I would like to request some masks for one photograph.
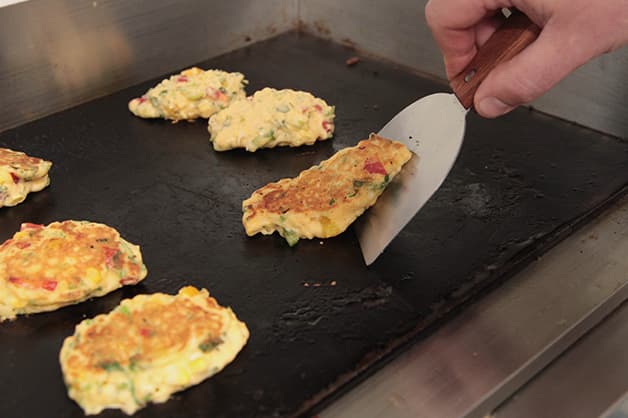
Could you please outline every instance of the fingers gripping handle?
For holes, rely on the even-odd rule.
[[[503,25],[499,27],[486,43],[481,47],[475,56],[465,69],[451,80],[450,84],[455,94],[466,109],[472,108],[474,96],[480,84],[496,66],[511,59],[523,50],[537,38],[541,29],[524,14],[519,12],[513,12]]]

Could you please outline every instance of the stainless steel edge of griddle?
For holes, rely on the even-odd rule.
[[[628,297],[628,220],[628,196],[593,222],[582,228],[486,297],[469,307],[429,337],[423,340],[335,402],[320,414],[320,418],[334,418],[354,416],[399,418],[420,417],[481,417],[488,414],[589,330],[601,321]]]
[[[147,2],[61,0],[47,1],[27,1],[7,6],[0,0],[0,101],[3,111],[0,115],[0,132],[111,93],[157,76],[178,71],[195,63],[276,35],[294,28],[297,6],[295,0],[269,0],[262,2],[247,0],[218,1],[214,0],[155,0]]]
[[[0,131],[92,99],[207,58],[289,30],[297,29],[357,47],[361,50],[442,79],[444,75],[441,54],[424,20],[423,7],[426,1],[400,0],[385,3],[375,0],[268,0],[264,2],[249,0],[217,1],[183,0],[154,0],[150,2],[55,0],[51,1],[26,1],[2,8],[0,15],[0,43],[4,58],[0,63],[0,86],[3,93],[0,103],[11,103],[0,116]],[[625,92],[625,72],[628,65],[628,49],[624,48],[602,56],[580,68],[548,93],[534,103],[535,109],[620,137],[628,138],[628,120],[625,116],[628,105],[628,95],[617,92]],[[0,2],[0,7],[13,2]]]
[[[601,416],[601,418],[628,418],[628,393],[623,396],[604,412]]]
[[[628,412],[628,403],[625,396],[628,388],[628,351],[625,346],[628,336],[628,303],[624,303],[608,316],[541,372],[500,406],[491,414],[492,418],[552,418],[556,417],[585,418],[604,416],[619,417],[618,412]]]
[[[0,71],[0,84],[24,87],[9,89],[18,95],[3,119],[12,126],[116,90],[122,87],[246,44],[248,39],[259,40],[290,29],[297,20],[302,28],[342,42],[348,41],[369,52],[395,61],[399,57],[418,57],[414,61],[402,60],[397,62],[425,71],[430,69],[414,65],[427,62],[426,57],[439,57],[434,43],[419,18],[405,11],[416,4],[406,0],[386,5],[387,13],[381,14],[375,5],[384,3],[359,1],[335,2],[325,0],[299,2],[299,14],[282,13],[282,1],[260,3],[248,1],[203,3],[205,8],[216,5],[246,13],[222,13],[227,19],[214,19],[208,28],[206,18],[188,5],[201,3],[191,0],[182,8],[179,2],[165,1],[150,2],[157,9],[151,14],[137,14],[138,4],[118,1],[94,2],[61,0],[53,2],[28,2],[3,9],[0,21],[14,23],[0,26],[0,32],[12,33],[4,38],[12,46]],[[529,366],[525,359],[566,332],[584,315],[599,306],[611,310],[613,292],[624,291],[625,283],[608,276],[626,270],[626,243],[608,234],[599,234],[599,242],[585,235],[581,246],[587,256],[595,245],[613,252],[612,243],[624,253],[616,253],[615,265],[608,263],[603,255],[591,264],[584,264],[577,259],[577,242],[568,255],[554,256],[560,245],[544,258],[554,260],[557,271],[546,261],[540,261],[545,268],[533,266],[501,287],[496,292],[466,311],[451,325],[439,332],[441,345],[425,340],[416,350],[443,350],[442,359],[426,365],[425,376],[417,374],[408,357],[420,355],[414,350],[404,356],[408,370],[396,369],[402,382],[391,392],[373,392],[374,399],[365,401],[362,416],[416,417],[440,399],[459,411],[482,400],[477,393],[488,394],[488,403],[497,402],[503,392],[490,392],[498,381],[517,364]],[[571,119],[610,133],[625,132],[625,96],[605,93],[619,91],[626,81],[621,75],[626,62],[625,56],[616,53],[603,59],[602,65],[591,63],[596,74],[575,75],[560,94],[548,98],[555,107],[561,107],[569,115],[585,115],[589,119]],[[57,14],[100,30],[85,31],[80,37],[65,37],[69,25],[60,25],[60,31],[44,31]],[[128,50],[118,43],[117,30],[103,23],[110,18],[128,25],[129,44],[135,55],[115,55]],[[544,292],[549,277],[567,285],[565,293],[579,300],[571,302],[558,292]],[[24,23],[38,16],[29,11],[53,9],[50,14],[44,13],[46,25]],[[162,47],[185,38],[187,48],[171,49]],[[171,36],[173,19],[181,25],[180,38]],[[583,85],[598,86],[609,82],[614,88],[582,89]],[[94,39],[103,39],[103,49],[94,54]],[[388,413],[377,415],[374,405],[378,400]],[[408,48],[408,42],[418,42],[431,48]],[[517,321],[503,315],[518,310],[521,314]],[[499,297],[512,299],[512,308],[500,303]],[[69,95],[53,94],[63,86],[67,86]],[[369,382],[375,387],[381,379],[377,373]],[[587,283],[586,274],[604,276]],[[547,309],[537,319],[531,314],[543,308]],[[429,398],[450,390],[447,398]],[[565,271],[578,277],[571,281],[564,277]],[[434,71],[427,71],[435,75],[442,64],[438,61]],[[575,260],[574,269],[568,270],[569,260]],[[464,361],[474,368],[465,373]],[[407,54],[408,50],[419,51],[419,55]],[[270,16],[280,17],[279,21],[267,20]],[[67,49],[66,40],[77,47]],[[164,59],[166,49],[174,54]],[[366,27],[374,30],[347,31]],[[195,42],[199,37],[212,43]],[[559,315],[561,307],[570,314]],[[584,324],[575,330],[584,333]],[[268,13],[259,14],[260,6]],[[90,12],[95,3],[100,8]],[[613,270],[603,272],[603,265]],[[548,318],[557,318],[553,324]],[[526,334],[532,328],[536,333]],[[557,303],[552,305],[552,295]]]

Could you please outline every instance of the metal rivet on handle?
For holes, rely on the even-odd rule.
[[[465,75],[464,79],[465,83],[467,83],[471,81],[475,75],[476,75],[477,71],[476,69],[472,69]]]

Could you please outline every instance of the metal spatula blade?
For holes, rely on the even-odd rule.
[[[356,231],[366,264],[370,265],[381,253],[441,185],[454,163],[462,145],[465,128],[465,116],[467,111],[453,94],[437,93],[423,98],[411,104],[398,114],[379,132],[380,136],[397,140],[403,143],[415,154],[402,171],[391,183],[368,213],[356,222]]]
[[[411,104],[398,114],[379,131],[380,136],[402,142],[416,155],[408,162],[371,209],[356,222],[355,227],[366,265],[373,263],[395,237],[439,188],[447,176],[455,161],[461,148],[465,130],[465,118],[468,110],[472,105],[475,92],[483,80],[498,64],[509,60],[535,40],[541,30],[522,13],[513,13],[506,21],[480,49],[468,66],[450,82],[455,94],[439,93],[425,97]]]

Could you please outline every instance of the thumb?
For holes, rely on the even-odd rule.
[[[575,69],[586,62],[594,54],[575,39],[565,39],[565,32],[547,24],[535,42],[509,61],[498,65],[483,81],[475,94],[474,103],[476,111],[481,115],[488,118],[498,117],[510,111],[519,105],[528,103],[539,97],[546,92]]]

